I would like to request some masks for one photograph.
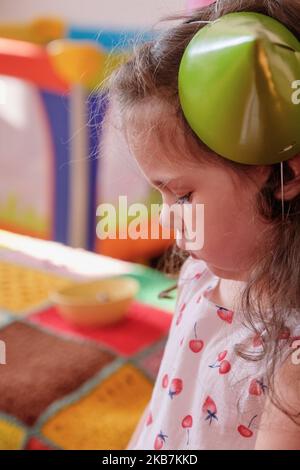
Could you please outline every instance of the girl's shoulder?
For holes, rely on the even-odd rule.
[[[195,273],[194,274],[199,273],[197,274],[202,274],[208,269],[205,261],[192,258],[190,255],[184,262],[181,268],[179,276],[179,281],[183,281],[186,275]]]
[[[202,260],[197,260],[189,256],[185,261],[181,268],[179,275],[178,283],[178,287],[180,291],[187,289],[190,290],[192,285],[192,281],[198,281],[197,284],[198,289],[203,282],[208,282],[215,277],[208,268],[206,262]]]

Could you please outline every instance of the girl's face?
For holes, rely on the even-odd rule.
[[[268,176],[266,167],[262,167],[256,170],[254,181],[238,176],[225,166],[219,166],[202,163],[187,158],[183,155],[166,155],[166,143],[163,147],[154,132],[148,132],[146,138],[141,137],[146,134],[137,132],[136,123],[134,129],[128,128],[127,139],[130,148],[141,170],[150,184],[160,191],[164,204],[171,205],[178,203],[185,204],[191,204],[193,217],[195,216],[195,204],[204,204],[204,244],[202,248],[191,252],[192,256],[205,261],[210,269],[215,275],[229,279],[245,281],[253,259],[264,239],[264,232],[267,226],[255,211],[255,202],[256,196]],[[182,231],[181,240],[176,242],[182,250],[187,248],[187,241]],[[176,139],[184,138],[178,132]],[[197,223],[193,220],[194,228]],[[203,153],[201,161],[205,158]],[[172,142],[172,148],[176,147]]]

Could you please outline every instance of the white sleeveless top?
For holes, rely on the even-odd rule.
[[[253,332],[243,325],[237,313],[215,304],[209,298],[209,292],[220,280],[208,268],[205,262],[188,258],[181,271],[179,281],[180,290],[175,311],[160,368],[148,408],[148,413],[139,424],[140,431],[132,449],[167,450],[185,449],[189,450],[206,449],[253,449],[267,391],[267,385],[262,361],[247,361],[238,356],[234,350],[235,345],[242,342],[247,347],[247,351],[258,352],[262,349],[260,338],[254,336]],[[286,332],[283,332],[283,341],[287,341]]]

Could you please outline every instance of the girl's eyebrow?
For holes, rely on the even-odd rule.
[[[158,189],[162,189],[168,185],[172,180],[171,179],[164,182],[160,181],[153,181],[151,182],[153,186],[154,186]]]
[[[154,186],[158,189],[162,189],[167,186],[170,185],[171,185],[181,180],[183,178],[181,177],[172,177],[174,178],[169,178],[169,179],[164,181],[154,180],[151,182],[153,186]]]
[[[151,181],[151,183],[156,189],[161,190],[162,190],[169,185],[170,185],[170,189],[172,189],[172,187],[175,183],[176,186],[176,183],[181,182],[182,178],[183,177],[176,177],[174,178],[170,178],[169,180],[163,181],[155,180]]]

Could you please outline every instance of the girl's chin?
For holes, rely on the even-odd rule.
[[[190,256],[191,257],[196,260],[200,260],[204,259],[200,256],[200,253],[195,250],[188,250],[185,241],[184,241],[180,239],[176,239],[176,244],[179,249],[187,252]]]

